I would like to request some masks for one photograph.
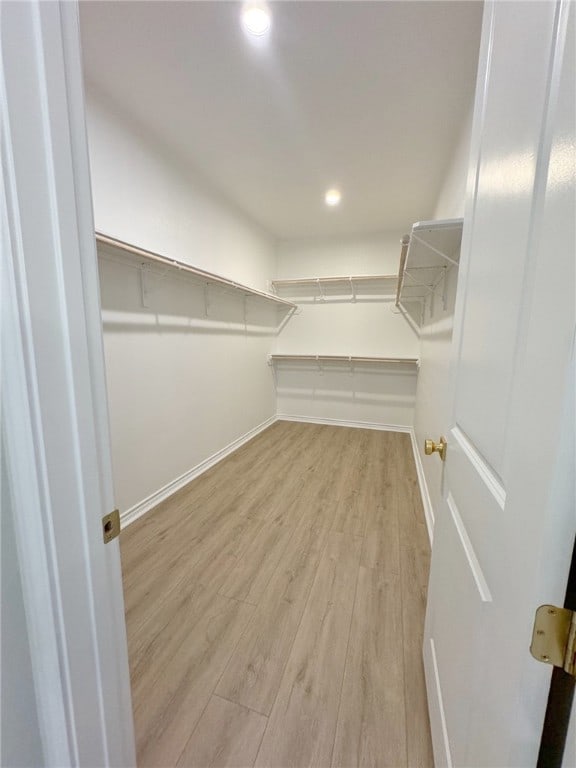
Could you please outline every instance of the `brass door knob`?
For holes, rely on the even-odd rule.
[[[425,455],[431,455],[435,452],[438,453],[442,461],[444,461],[446,456],[446,452],[447,442],[445,438],[441,437],[439,442],[435,443],[433,440],[427,439],[425,441]]]

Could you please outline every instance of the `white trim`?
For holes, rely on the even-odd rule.
[[[280,421],[285,421],[309,423],[324,425],[348,427],[407,433],[411,433],[412,427],[405,425],[393,425],[373,422],[351,421],[336,419],[301,416],[282,414],[277,414],[276,418]]]
[[[260,433],[277,421],[284,421],[387,431],[406,433],[410,435],[424,511],[429,540],[432,547],[435,515],[429,492],[421,459],[417,446],[414,428],[406,425],[395,425],[373,422],[367,422],[291,415],[279,413],[266,420],[209,457],[120,514],[123,528],[129,525],[218,463],[240,448]]]
[[[458,443],[463,452],[468,458],[474,469],[483,481],[501,509],[504,510],[506,499],[506,490],[498,477],[487,462],[472,444],[465,434],[459,427],[456,426],[451,429],[451,434]]]
[[[123,529],[129,525],[234,452],[277,421],[305,423],[406,433],[410,435],[424,510],[426,523],[431,547],[433,542],[434,513],[417,445],[413,427],[405,425],[393,425],[381,423],[288,415],[279,413],[266,420],[192,468],[120,514]]]
[[[72,765],[75,754],[74,734],[69,717],[69,682],[66,668],[60,661],[62,622],[61,604],[51,586],[55,577],[51,557],[53,542],[46,519],[49,502],[46,492],[46,468],[41,459],[42,434],[39,414],[38,393],[30,373],[33,363],[25,351],[30,332],[24,307],[27,298],[24,285],[18,283],[14,267],[22,264],[22,244],[18,230],[18,213],[16,208],[14,175],[9,133],[4,124],[6,114],[2,113],[1,149],[5,161],[2,203],[0,213],[2,224],[0,315],[0,366],[3,374],[0,405],[1,419],[1,450],[5,458],[11,505],[19,514],[3,509],[2,514],[12,514],[18,561],[20,569],[28,637],[20,640],[28,643],[35,687],[38,720],[45,766]],[[0,95],[4,97],[4,83],[0,76]]]
[[[133,522],[165,500],[212,467],[227,457],[267,428],[277,421],[277,417],[274,415],[233,441],[186,472],[165,485],[128,509],[121,513],[121,523],[124,528]]]
[[[471,571],[482,602],[492,602],[492,596],[479,561],[455,501],[451,493],[449,491],[446,502],[463,549]]]
[[[432,722],[438,722],[440,726],[440,734],[437,728],[431,728],[432,732],[435,764],[447,768],[452,768],[453,764],[451,756],[450,746],[445,712],[434,640],[430,638],[424,653],[424,664],[427,681],[427,688],[428,692],[432,691],[434,695],[433,700],[428,699],[430,718]]]
[[[10,325],[19,324],[2,350],[6,388],[2,393],[2,428],[11,496],[17,508],[15,534],[44,756],[43,766],[88,765],[129,767],[136,764],[119,549],[118,541],[103,545],[100,520],[113,502],[100,314],[82,86],[77,2],[31,2],[1,5],[0,16],[3,34],[1,92],[6,202],[1,214],[9,229],[4,234],[2,260],[10,269],[9,302],[1,307]]]
[[[434,510],[427,483],[425,473],[417,443],[417,440],[414,428],[410,428],[410,432],[414,457],[423,505],[430,544],[432,548],[433,542],[435,519]]]

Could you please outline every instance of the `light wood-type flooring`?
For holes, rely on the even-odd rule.
[[[123,531],[121,542],[133,702],[139,766],[254,766],[276,768],[380,766],[417,768],[433,765],[421,655],[429,547],[409,435],[398,433],[277,421],[253,440]]]

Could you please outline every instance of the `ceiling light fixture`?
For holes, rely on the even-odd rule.
[[[269,9],[264,4],[251,3],[244,6],[242,13],[242,25],[245,31],[252,35],[260,37],[264,35],[269,31],[271,24],[271,15]]]
[[[339,190],[334,188],[330,188],[332,189],[327,190],[325,194],[325,201],[326,205],[332,207],[336,206],[340,203],[341,199],[341,194]]]

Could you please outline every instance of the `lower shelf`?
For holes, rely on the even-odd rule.
[[[352,363],[361,363],[414,365],[419,366],[418,358],[385,357],[365,356],[327,355],[295,354],[273,354],[269,356],[269,363],[288,361],[319,362]]]

